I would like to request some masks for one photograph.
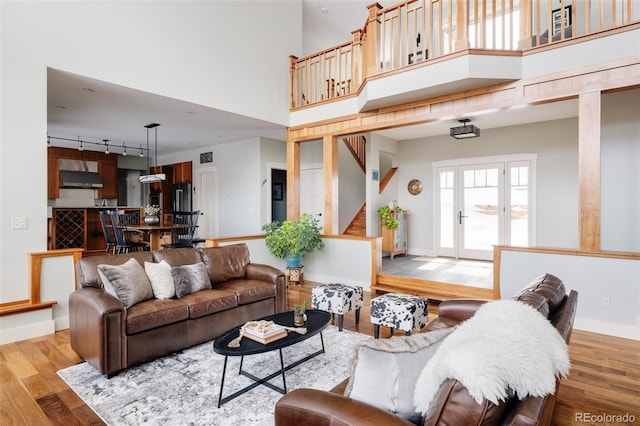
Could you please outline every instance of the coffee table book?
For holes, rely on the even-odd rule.
[[[267,344],[285,337],[289,334],[287,332],[285,329],[281,329],[278,331],[268,334],[264,337],[260,337],[247,329],[245,329],[243,336],[255,341],[263,344]]]

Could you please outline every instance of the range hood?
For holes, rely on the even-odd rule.
[[[166,180],[166,174],[162,173],[159,173],[155,174],[141,175],[139,178],[139,182],[142,183],[154,183],[161,182],[165,180]]]
[[[88,161],[64,159],[59,160],[60,187],[63,188],[84,188],[82,189],[102,188],[103,184],[98,173],[98,163],[95,161]]]

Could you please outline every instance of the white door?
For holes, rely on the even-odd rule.
[[[219,235],[218,224],[218,211],[217,188],[217,168],[205,168],[197,170],[197,182],[196,193],[198,209],[201,213],[198,223],[198,228],[195,234],[200,238],[204,238],[215,237]]]
[[[497,244],[517,246],[528,246],[535,243],[533,196],[535,189],[532,178],[535,172],[535,160],[519,160],[489,163],[437,167],[435,177],[437,186],[435,207],[437,246],[437,255],[460,258],[488,260],[493,259],[493,246]]]
[[[458,231],[458,257],[470,259],[478,259],[491,260],[493,256],[493,246],[504,240],[503,229],[504,231],[504,166],[500,164],[489,164],[480,166],[464,166],[458,168],[458,180],[460,184],[457,192],[458,200],[457,219]]]
[[[312,166],[300,170],[300,213],[309,213],[316,218],[320,220],[320,225],[323,226],[323,218],[322,218],[324,194],[323,185],[323,171],[322,167]]]

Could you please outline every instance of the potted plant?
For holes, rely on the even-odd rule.
[[[381,207],[377,210],[380,218],[381,224],[387,228],[391,230],[395,230],[399,227],[399,222],[392,213],[402,212],[402,208],[398,207],[396,201],[391,201],[386,205]]]
[[[304,299],[302,304],[300,305],[294,304],[293,310],[294,312],[294,324],[295,326],[299,326],[303,325],[305,320],[306,320],[306,316],[305,314],[307,307],[307,301],[308,300]]]
[[[277,257],[287,259],[287,268],[298,268],[302,267],[302,255],[316,250],[320,250],[324,247],[324,243],[320,237],[321,227],[318,220],[313,218],[310,214],[304,213],[299,220],[287,220],[281,223],[275,222],[264,225],[262,229],[266,232],[265,242],[271,253]]]

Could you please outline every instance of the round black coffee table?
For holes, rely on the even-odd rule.
[[[265,345],[243,336],[239,347],[233,348],[228,346],[229,342],[238,337],[241,326],[235,327],[214,340],[213,347],[215,352],[225,356],[218,403],[218,408],[224,403],[237,397],[258,386],[263,385],[283,394],[287,394],[285,372],[310,359],[324,353],[324,342],[322,336],[322,330],[328,326],[331,320],[331,314],[325,311],[313,310],[306,310],[307,319],[303,325],[307,330],[307,334],[300,334],[291,330],[287,336]],[[263,378],[259,378],[241,369],[244,356],[273,351],[278,349],[280,357],[280,370],[273,373]],[[254,383],[222,399],[228,356],[241,356],[240,369],[239,374],[252,379]],[[322,347],[321,349],[285,367],[283,362],[282,349],[308,339],[319,333]],[[282,326],[295,327],[293,323],[293,311],[289,311],[267,316],[259,319],[273,322]],[[278,375],[282,375],[283,387],[281,388],[267,382]]]

